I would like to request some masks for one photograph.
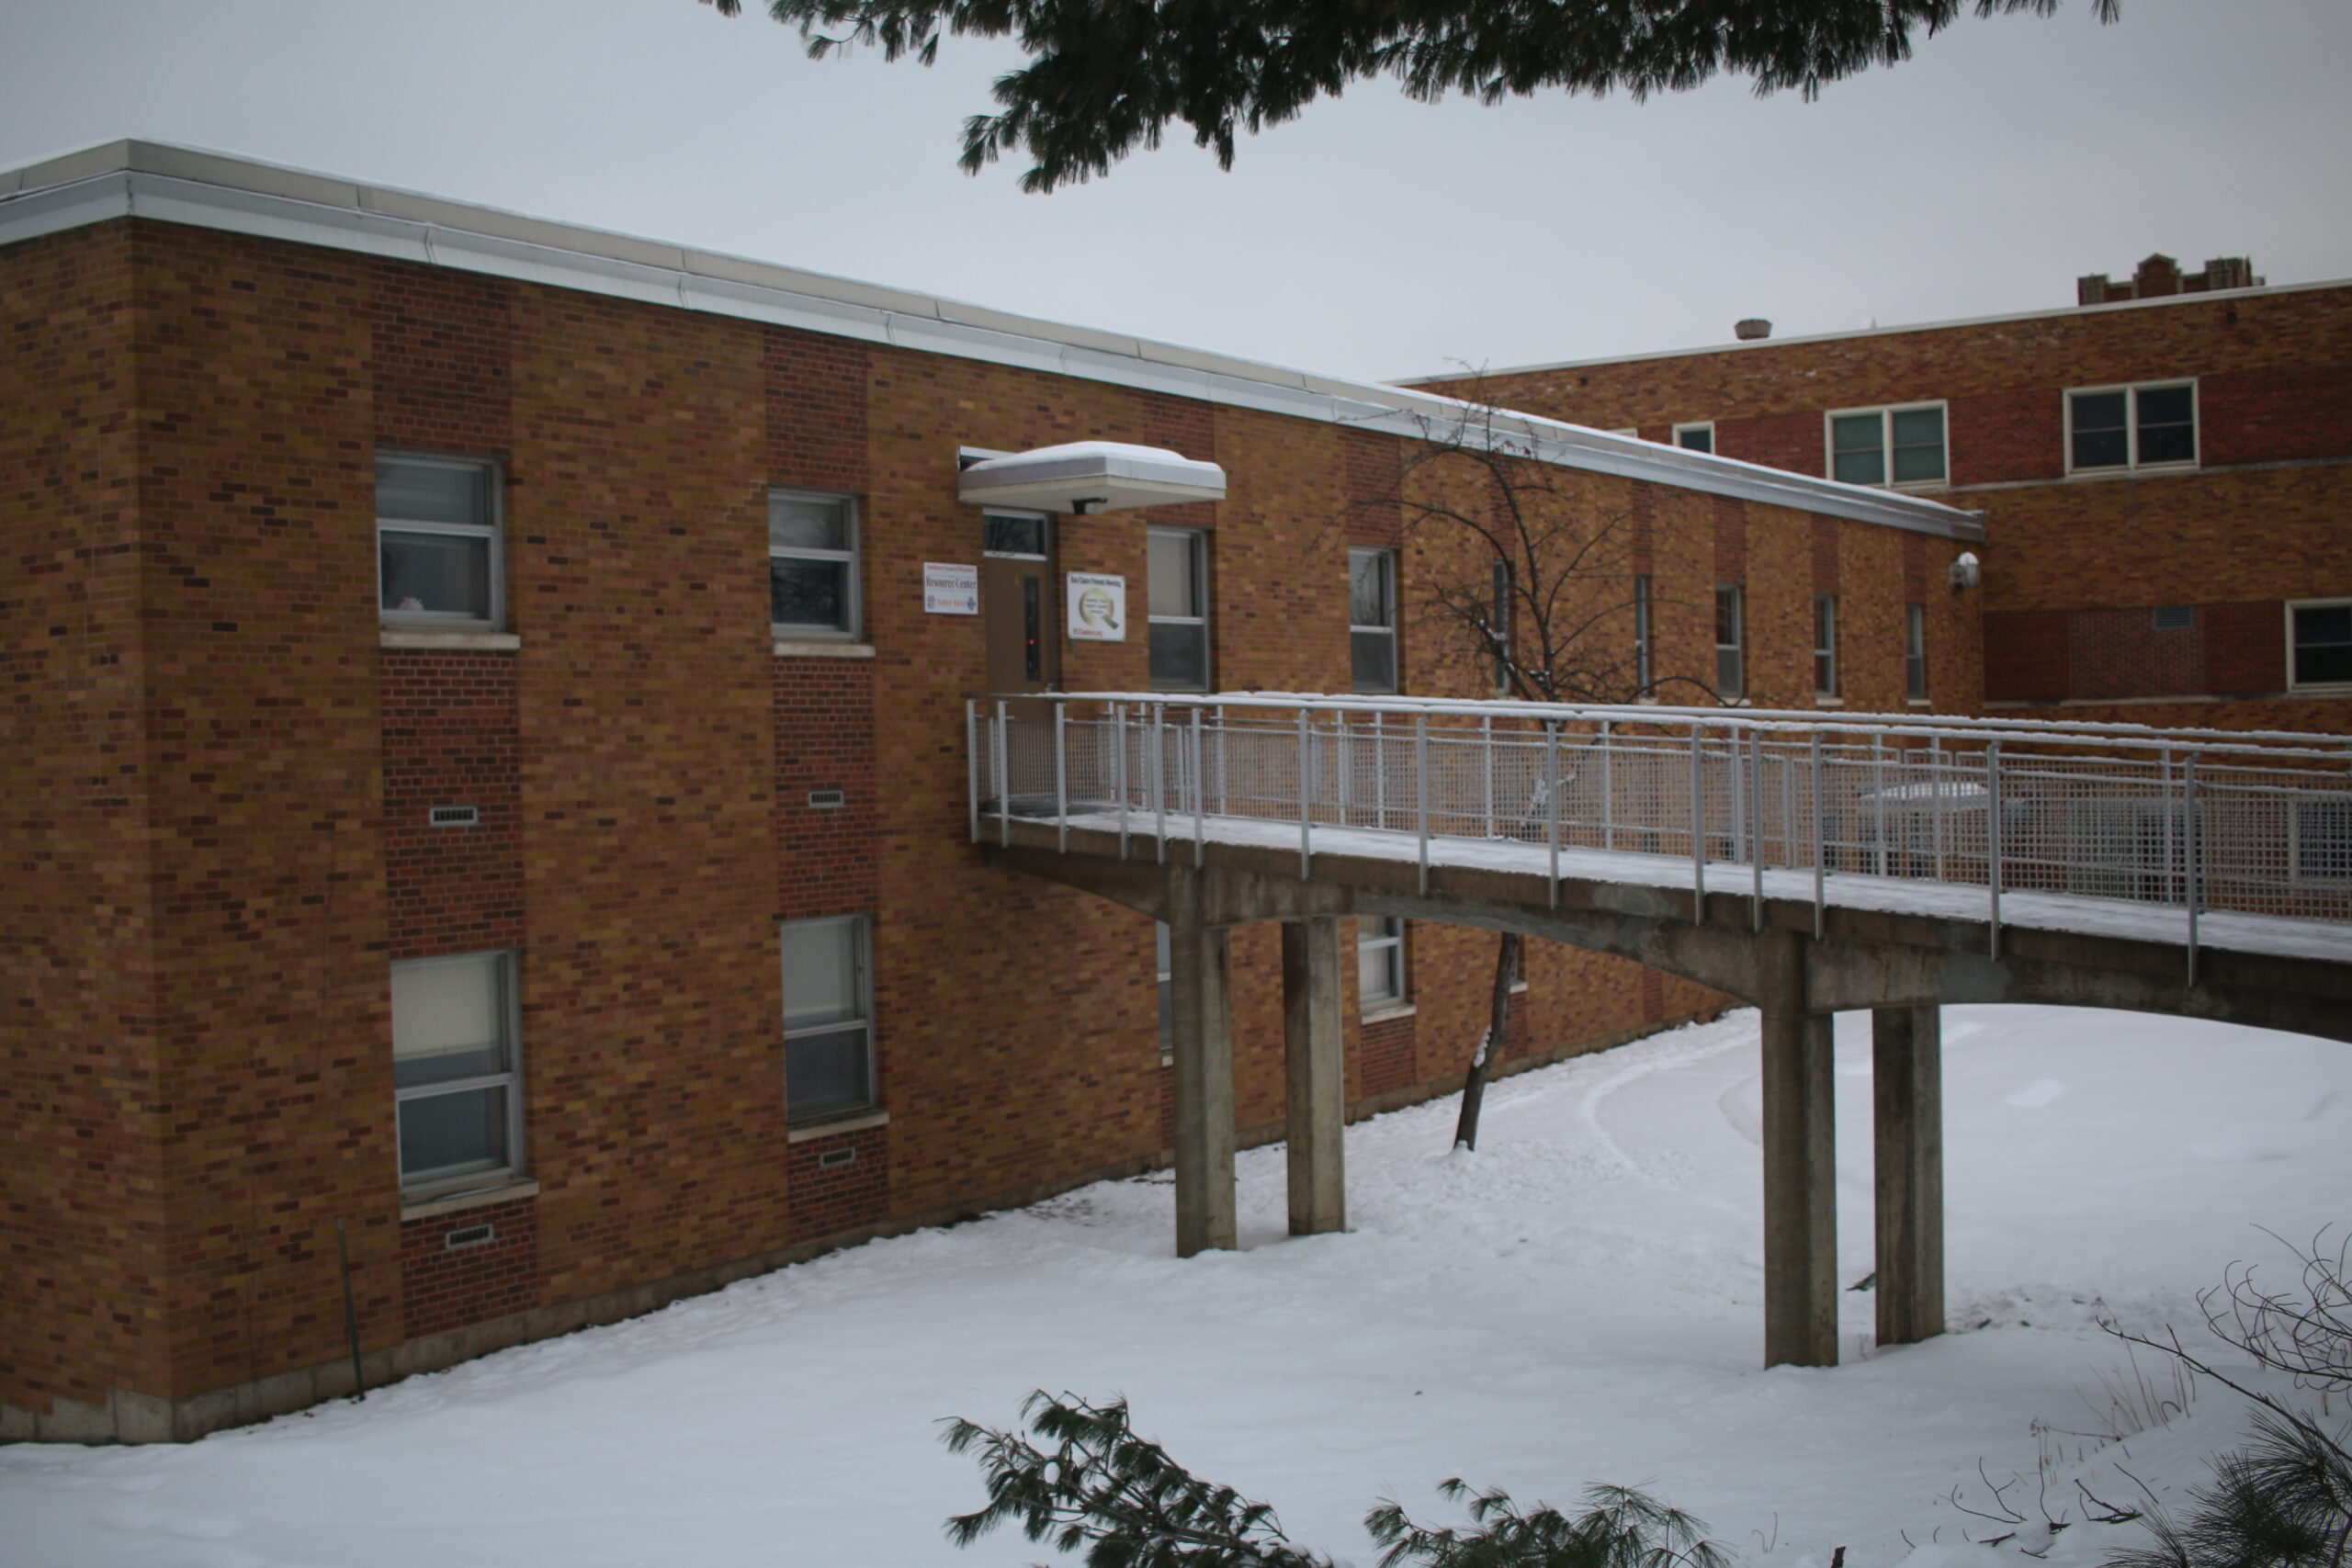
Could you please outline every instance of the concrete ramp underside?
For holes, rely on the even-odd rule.
[[[1511,931],[1634,960],[1752,1003],[1762,1012],[1767,1363],[1834,1364],[1838,1358],[1830,1018],[1839,1010],[1873,1012],[1878,1339],[1914,1341],[1943,1329],[1939,1006],[1948,1002],[2020,1002],[2163,1012],[2352,1041],[2352,927],[2327,921],[2204,911],[2193,947],[2180,911],[2065,893],[2007,890],[1996,905],[1985,891],[1934,883],[1549,846],[1506,839],[1422,841],[1414,835],[1351,829],[1216,817],[1076,815],[1061,819],[990,811],[978,820],[983,852],[993,864],[1086,890],[1170,925],[1175,1025],[1177,1237],[1180,1255],[1234,1245],[1231,1043],[1226,985],[1226,932],[1238,924],[1283,920],[1294,1232],[1345,1228],[1339,1134],[1338,918],[1366,913]]]

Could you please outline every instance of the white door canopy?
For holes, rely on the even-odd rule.
[[[1085,441],[1055,446],[982,460],[965,468],[959,477],[959,499],[967,503],[1007,506],[1088,515],[1108,511],[1221,500],[1227,494],[1225,471],[1215,463],[1189,459],[1172,450],[1112,442]]]

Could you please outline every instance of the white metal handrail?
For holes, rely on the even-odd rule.
[[[1931,884],[1981,892],[1992,951],[2000,950],[2004,894],[2053,892],[2179,911],[2194,984],[2201,911],[2352,922],[2352,743],[2342,737],[2285,733],[2206,743],[2159,731],[2128,735],[2018,720],[1991,725],[1866,714],[1805,715],[1285,694],[1058,694],[972,700],[966,713],[969,831],[1008,843],[1014,818],[1051,822],[1064,849],[1072,820],[1114,818],[1125,857],[1141,813],[1163,862],[1172,830],[1191,838],[1200,864],[1214,818],[1295,825],[1300,877],[1313,875],[1318,828],[1408,835],[1425,893],[1435,843],[1499,839],[1545,847],[1555,904],[1566,853],[1591,851],[1687,862],[1696,913],[1703,910],[1710,864],[1741,869],[1754,922],[1761,923],[1770,868],[1809,873],[1817,931],[1834,879],[1912,884],[1922,907],[1950,907],[1924,890]]]

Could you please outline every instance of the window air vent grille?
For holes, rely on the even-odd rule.
[[[439,806],[429,808],[429,826],[435,828],[478,827],[480,820],[480,807],[473,806]]]
[[[449,1230],[444,1236],[445,1250],[456,1250],[485,1245],[495,1241],[497,1235],[494,1224],[487,1222]]]
[[[855,1147],[843,1147],[820,1153],[817,1163],[820,1168],[833,1168],[854,1163],[858,1156]]]

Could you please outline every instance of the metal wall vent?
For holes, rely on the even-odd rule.
[[[858,1156],[855,1147],[843,1147],[820,1153],[817,1163],[820,1168],[831,1168],[854,1163]]]
[[[450,1230],[444,1236],[445,1250],[455,1250],[485,1245],[495,1241],[497,1235],[494,1224],[486,1222]]]
[[[2153,628],[2159,631],[2175,631],[2193,629],[2195,622],[2194,606],[2175,605],[2155,607],[2153,611]]]
[[[811,791],[808,794],[808,807],[815,809],[840,809],[845,807],[845,792],[839,789]]]
[[[480,807],[473,806],[439,806],[429,808],[429,826],[435,828],[478,827],[480,820]]]

